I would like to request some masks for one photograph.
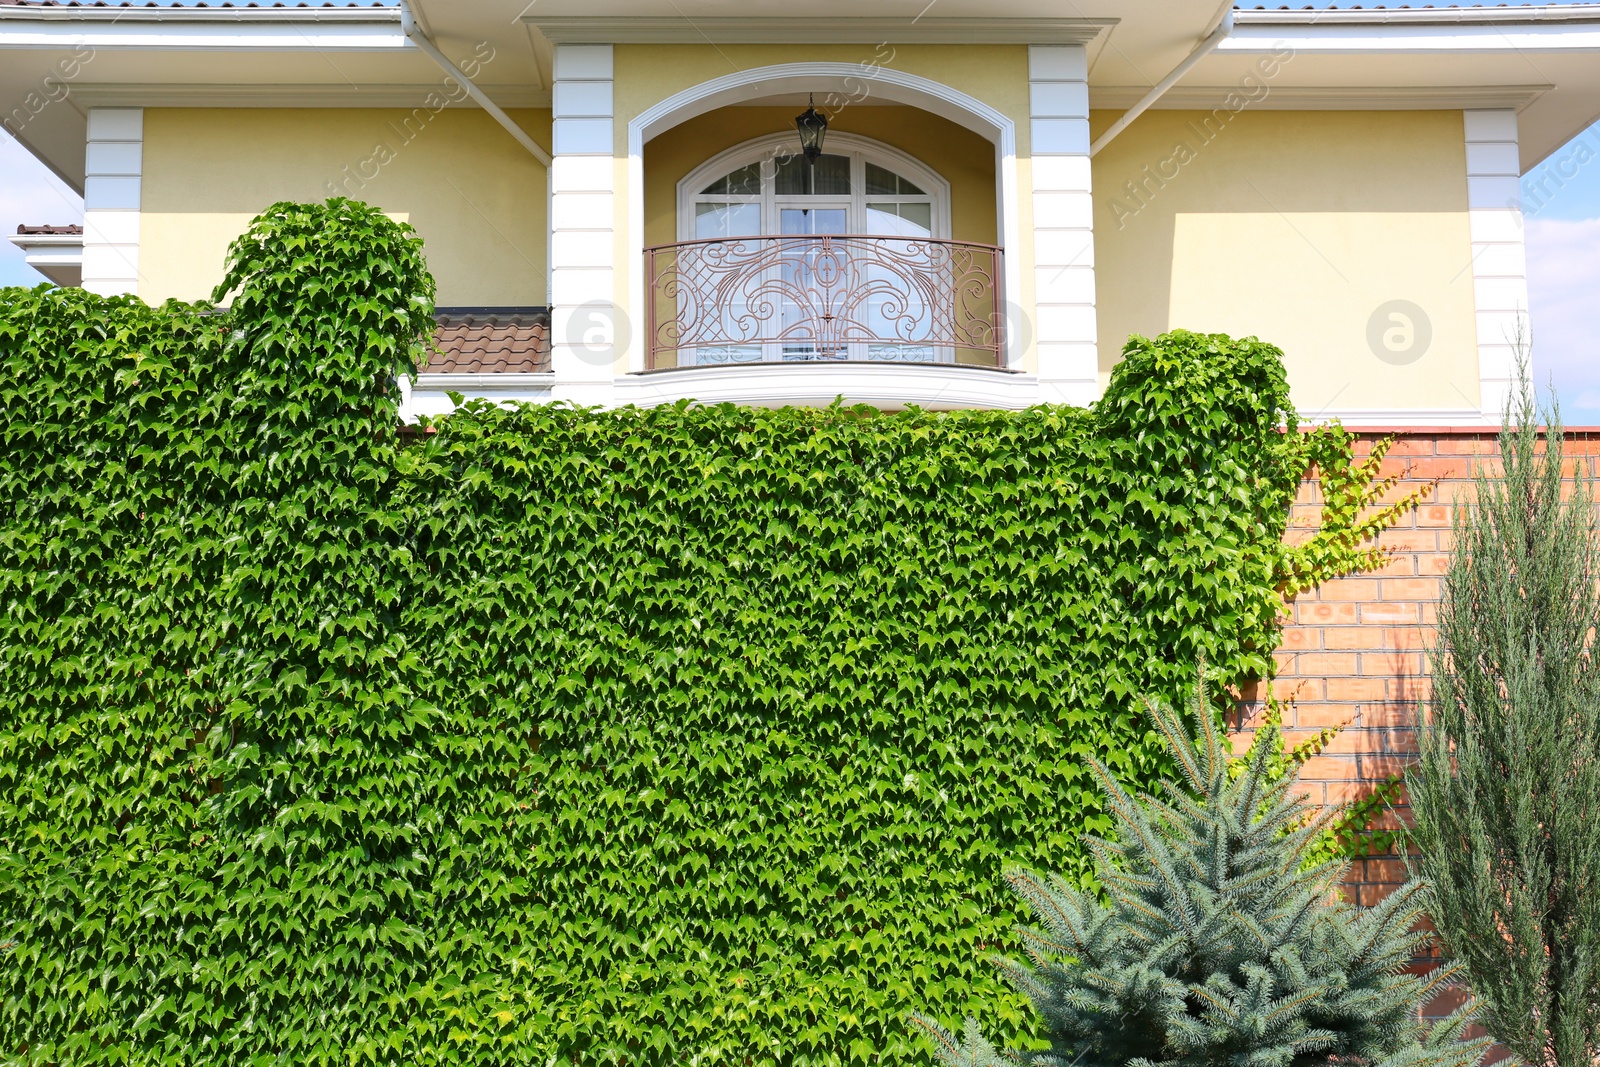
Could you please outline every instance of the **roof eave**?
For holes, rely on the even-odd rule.
[[[399,23],[401,16],[399,6],[327,8],[323,7],[245,8],[67,7],[0,5],[0,20],[103,23],[156,22],[174,24],[337,22],[350,23]]]
[[[1509,25],[1554,22],[1600,22],[1600,4],[1551,4],[1518,7],[1408,8],[1354,8],[1336,9],[1240,8],[1235,13],[1235,23],[1245,25],[1340,25],[1394,25],[1413,24],[1436,25],[1481,24]]]

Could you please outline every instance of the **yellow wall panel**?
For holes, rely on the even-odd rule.
[[[1245,111],[1237,114],[1154,110],[1141,117],[1094,159],[1097,301],[1102,379],[1130,334],[1153,335],[1171,327],[1256,335],[1284,349],[1295,403],[1306,416],[1325,408],[1477,408],[1479,389],[1462,114],[1458,112]],[[1400,300],[1422,309],[1432,338],[1424,351],[1375,351],[1368,337],[1375,315],[1393,330],[1387,306]],[[1096,134],[1116,116],[1096,112],[1092,119]]]
[[[207,298],[221,275],[226,247],[262,209],[279,200],[322,200],[340,194],[369,202],[418,228],[437,284],[440,305],[543,305],[546,301],[546,169],[489,117],[478,109],[229,109],[149,109],[145,112],[139,294],[148,301]],[[550,111],[527,110],[510,113],[541,145],[550,145]]]

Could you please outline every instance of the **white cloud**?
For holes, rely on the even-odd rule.
[[[1534,375],[1542,388],[1552,380],[1563,407],[1563,418],[1571,424],[1600,425],[1600,310],[1596,299],[1600,292],[1600,219],[1558,220],[1536,218],[1528,220],[1526,234],[1533,343]]]
[[[68,224],[82,222],[82,199],[32,156],[10,134],[0,133],[0,238],[15,233],[18,224]],[[0,239],[0,285],[36,285],[47,279],[26,265],[23,255],[9,240]]]

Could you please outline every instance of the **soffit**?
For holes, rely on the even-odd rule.
[[[445,85],[441,72],[402,37],[394,7],[247,8],[39,7],[0,2],[0,101],[44,100],[45,79],[73,54],[69,38],[18,45],[18,31],[32,27],[103,36],[62,99],[49,101],[18,130],[19,139],[72,184],[81,185],[85,109],[90,106],[417,106]],[[1529,7],[1302,10],[1239,10],[1233,35],[1195,68],[1158,107],[1219,107],[1272,50],[1293,50],[1252,106],[1290,108],[1517,107],[1522,117],[1524,168],[1530,167],[1600,117],[1600,7],[1595,4]],[[797,36],[807,24],[839,39],[938,40],[984,19],[991,37],[1029,26],[1064,37],[1092,30],[1090,82],[1094,107],[1126,108],[1186,56],[1225,11],[1215,0],[942,0],[931,13],[925,0],[815,0],[797,25],[789,0],[609,0],[604,11],[674,35],[752,35],[751,24],[766,20]],[[444,52],[459,62],[486,49],[493,55],[474,79],[504,107],[548,106],[551,47],[538,22],[590,18],[594,0],[465,0],[412,0],[413,11]]]

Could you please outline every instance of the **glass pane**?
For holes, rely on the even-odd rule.
[[[702,203],[695,204],[695,236],[699,239],[707,239],[752,236],[760,234],[760,205],[755,203],[737,204]]]
[[[760,163],[756,162],[737,169],[722,177],[702,191],[705,195],[760,195],[761,190],[760,175]]]
[[[924,191],[906,179],[878,165],[868,162],[866,166],[866,191],[868,195],[926,195]]]
[[[868,232],[874,234],[886,234],[910,237],[931,237],[931,205],[926,203],[909,203],[901,204],[868,202],[867,207],[867,220]]]
[[[848,212],[843,208],[785,208],[780,212],[781,234],[789,235],[845,234]]]
[[[798,154],[779,160],[776,167],[775,190],[778,195],[850,195],[850,159],[846,156],[823,154],[814,165]]]

